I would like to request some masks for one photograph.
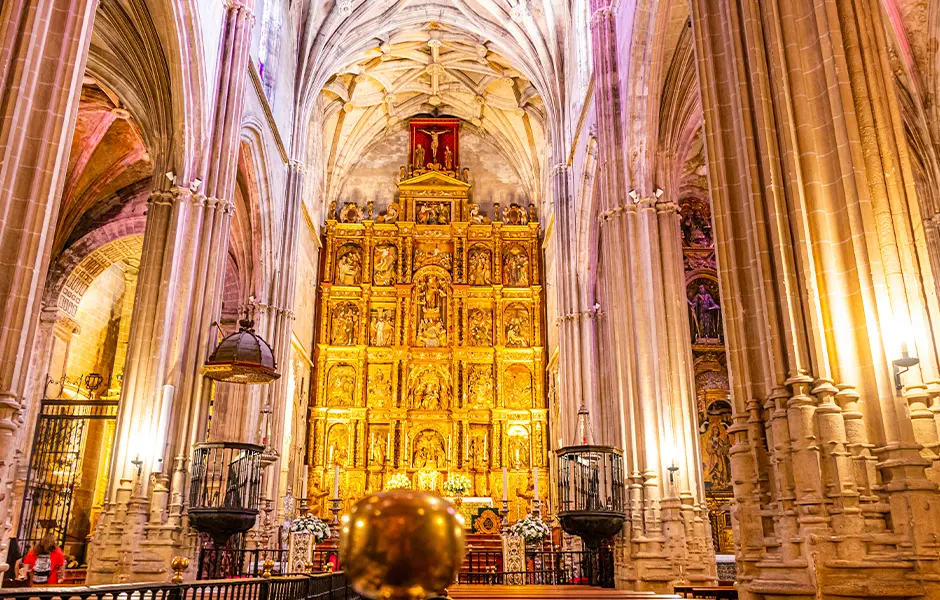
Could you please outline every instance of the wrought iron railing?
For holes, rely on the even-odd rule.
[[[240,577],[258,577],[263,574],[265,561],[270,560],[273,564],[271,572],[276,575],[284,575],[290,572],[287,550],[274,549],[202,548],[199,553],[198,560],[197,579],[222,579]],[[313,550],[311,568],[313,573],[325,572],[329,564],[338,564],[337,549]]]
[[[118,408],[117,401],[46,399],[42,400],[31,449],[24,496],[17,536],[23,553],[47,534],[54,535],[58,544],[69,544],[69,549],[80,561],[84,559],[83,550],[91,524],[87,523],[71,531],[73,494],[79,483],[78,478],[84,466],[86,448],[98,453],[100,447],[109,447]],[[107,461],[111,458],[103,456],[96,459]],[[100,473],[106,473],[106,469],[99,468]]]
[[[146,583],[56,588],[52,587],[0,590],[0,600],[210,600],[356,600],[360,598],[352,589],[343,572],[312,575],[295,575],[283,577],[204,581],[177,585],[170,583]]]
[[[526,553],[526,571],[503,571],[502,553],[497,551],[472,551],[468,553],[462,570],[458,577],[458,582],[465,584],[500,585],[581,585],[608,588],[615,588],[613,551],[609,548],[601,548],[597,550],[575,551],[531,551]]]
[[[255,444],[231,442],[208,442],[195,445],[191,477],[190,509],[218,508],[258,510],[261,488],[261,458],[263,447]]]
[[[582,512],[626,514],[623,458],[622,454],[618,449],[604,446],[574,446],[558,450],[558,513]]]

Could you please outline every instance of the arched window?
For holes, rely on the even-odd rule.
[[[258,55],[258,65],[260,78],[262,82],[266,97],[270,100],[273,93],[276,73],[276,63],[279,46],[282,12],[278,0],[263,0],[261,10],[261,31]]]

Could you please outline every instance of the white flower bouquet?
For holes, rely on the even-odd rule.
[[[551,528],[539,518],[529,514],[523,519],[518,521],[511,526],[509,530],[510,535],[521,537],[529,544],[540,542],[551,535]]]
[[[296,533],[310,533],[317,543],[329,538],[331,534],[330,528],[324,521],[317,517],[312,515],[306,515],[294,520],[291,524],[290,531]]]
[[[472,488],[472,482],[466,475],[458,474],[452,474],[448,480],[443,485],[444,492],[450,496],[459,497],[463,496],[469,493]]]
[[[386,490],[407,489],[412,489],[412,483],[405,473],[396,473],[389,478],[386,484]]]

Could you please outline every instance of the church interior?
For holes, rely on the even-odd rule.
[[[344,598],[693,598],[759,600],[940,599],[940,0],[3,0],[0,14],[0,599],[40,597],[34,587],[117,585],[115,594],[213,594],[222,600]]]

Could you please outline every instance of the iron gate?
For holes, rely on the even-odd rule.
[[[68,540],[67,536],[72,515],[73,493],[80,482],[88,432],[91,422],[116,421],[118,402],[110,400],[58,399],[46,398],[42,400],[32,445],[17,539],[22,549],[27,549],[40,540],[47,533],[53,534],[60,545],[70,541],[84,544],[85,540]],[[110,447],[110,440],[101,439],[94,451]],[[113,435],[113,428],[105,427],[106,435]]]

